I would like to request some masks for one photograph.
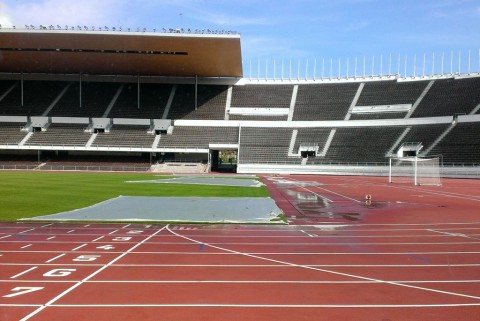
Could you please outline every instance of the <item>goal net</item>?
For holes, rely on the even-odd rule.
[[[397,182],[408,183],[412,183],[415,185],[441,185],[441,177],[440,173],[441,163],[441,156],[431,157],[420,157],[416,156],[414,157],[408,157],[390,158],[389,175],[389,182],[392,183]]]

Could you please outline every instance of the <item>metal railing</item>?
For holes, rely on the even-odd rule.
[[[28,170],[51,171],[80,171],[103,172],[146,172],[150,170],[151,166],[134,166],[124,165],[126,166],[118,165],[42,165],[44,166],[36,165],[0,165],[0,170]]]

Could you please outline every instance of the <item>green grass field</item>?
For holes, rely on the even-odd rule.
[[[132,180],[148,180],[157,179],[161,177],[150,174],[90,173],[82,173],[68,172],[64,173],[54,172],[0,172],[0,221],[10,221],[18,219],[56,213],[81,208],[122,195],[127,196],[187,196],[210,197],[268,197],[269,193],[265,187],[234,187],[203,185],[165,184],[134,184],[125,182]],[[168,178],[172,176],[162,176],[161,178]]]

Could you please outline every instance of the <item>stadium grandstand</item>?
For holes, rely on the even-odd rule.
[[[100,169],[169,172],[234,171],[240,173],[323,173],[369,175],[388,175],[389,161],[405,143],[419,142],[418,156],[426,158],[441,155],[443,176],[463,176],[480,175],[480,74],[476,72],[411,76],[396,74],[335,77],[315,77],[308,79],[285,77],[278,79],[244,77],[241,50],[240,35],[233,32],[211,32],[168,30],[163,32],[68,30],[43,27],[35,30],[0,29],[0,169],[89,170]]]

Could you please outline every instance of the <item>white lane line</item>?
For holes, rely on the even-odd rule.
[[[90,226],[90,224],[87,224],[83,226],[85,228]]]
[[[11,277],[10,278],[10,279],[14,279],[25,274],[29,273],[29,272],[34,270],[38,267],[36,266],[35,266],[31,268],[26,270]]]
[[[23,231],[22,231],[17,234],[20,234],[27,233],[27,232],[35,230],[35,228],[33,228]]]
[[[187,268],[190,267],[207,267],[252,268],[286,268],[290,266],[282,264],[209,264],[113,264],[112,267],[136,267],[134,268],[143,267],[147,268],[152,267],[158,268],[167,267]],[[304,265],[318,268],[323,267],[354,267],[371,268],[375,267],[394,268],[416,268],[414,267],[427,268],[462,267],[478,267],[480,264],[443,264],[431,265],[427,264],[423,265],[419,264],[413,265],[402,264],[384,265],[366,265],[348,264],[340,265],[318,264],[304,264]],[[30,266],[32,263],[0,263],[0,266]],[[57,264],[47,264],[53,262],[50,260],[45,263],[36,263],[40,266],[59,265]],[[101,266],[104,264],[81,264],[81,266]],[[53,259],[56,259],[67,254],[63,254]],[[434,282],[443,282],[441,281],[431,281]]]
[[[66,281],[60,280],[47,280],[43,279],[37,280],[24,280],[18,279],[20,280],[15,280],[15,283],[56,283],[74,283],[77,281],[70,281],[64,280]],[[10,280],[0,280],[0,283],[6,283],[10,284],[13,282]],[[3,319],[1,320],[3,321]]]
[[[473,245],[480,244],[480,238],[479,240],[471,241],[445,242],[333,242],[329,243],[295,242],[287,243],[265,242],[209,242],[210,244],[223,245],[266,246],[277,246],[286,247],[297,246],[312,247],[347,246],[357,246],[357,247],[365,245],[387,246],[408,245],[422,246],[427,245],[467,245],[471,244]],[[189,242],[149,242],[153,245],[185,245],[190,244]],[[81,243],[79,242],[74,242],[62,241],[54,242],[54,241],[49,244],[70,244]],[[130,241],[125,241],[119,237],[116,241],[122,241],[122,243],[135,243]],[[24,243],[24,241],[6,241],[4,243]],[[43,241],[34,241],[30,244],[43,244]],[[310,234],[310,237],[317,237],[316,234]]]
[[[480,254],[480,251],[446,251],[448,252],[442,251],[438,252],[394,252],[396,253],[388,252],[381,252],[377,253],[367,252],[354,252],[356,253],[348,252],[324,252],[326,253],[310,252],[301,253],[297,252],[249,252],[249,254],[262,255],[320,255],[318,256],[327,255],[414,255],[419,254],[442,255],[472,254]],[[188,252],[180,252],[170,251],[166,252],[162,251],[135,251],[134,254],[162,254],[169,255],[173,254],[196,255],[232,255],[232,253],[210,253]],[[58,253],[58,250],[27,250],[23,251],[13,250],[2,251],[2,253]],[[124,253],[119,251],[109,251],[108,254],[113,254]],[[199,244],[206,244],[208,243],[201,242]],[[106,253],[104,252],[98,252],[101,253]]]
[[[416,252],[413,251],[411,252],[353,252],[355,253],[349,252],[249,252],[250,254],[263,255],[317,255],[321,256],[326,255],[373,255],[375,256],[380,255],[416,255],[420,254],[441,255],[471,254],[480,254],[479,251],[458,251],[420,252]],[[150,251],[138,251],[132,253],[139,254],[174,254],[197,255],[232,255],[232,253],[210,253],[192,252],[160,251],[156,252]],[[54,251],[31,251],[34,252],[56,252]],[[14,251],[2,251],[5,252],[16,252]],[[203,243],[208,244],[204,242],[200,242],[199,244]]]
[[[71,250],[74,251],[75,251],[88,245],[89,244],[83,244],[79,246]]]
[[[480,263],[472,263],[470,264],[466,263],[464,264],[367,264],[306,264],[304,265],[315,267],[378,267],[393,268],[432,267],[475,267],[480,266]],[[268,267],[277,268],[286,268],[291,267],[283,264],[282,264],[116,264],[113,266],[120,267],[261,267],[270,268]]]
[[[128,224],[124,226],[123,225],[122,229],[126,228],[132,225],[130,224]]]
[[[94,242],[95,242],[105,237],[103,236],[101,236],[93,240],[91,241]]]
[[[50,263],[59,258],[67,254],[63,253],[53,258],[46,261],[45,263]]]
[[[0,304],[0,307],[38,307],[42,305],[36,304]]]
[[[447,197],[463,199],[467,200],[472,201],[480,202],[479,198],[474,196],[470,197],[463,195],[445,192],[440,192],[424,189],[419,189],[407,187],[396,186],[392,185],[387,185],[390,187],[406,190],[424,193],[443,196],[443,197]]]
[[[207,283],[228,283],[251,284],[379,284],[375,281],[361,281],[357,280],[349,281],[316,281],[294,280],[103,280],[98,280],[94,281],[88,281],[85,283],[118,283],[147,284],[154,283],[163,284],[161,283],[169,284],[184,283],[188,284]],[[434,281],[427,280],[427,281],[397,280],[393,282],[399,282],[412,284],[431,283],[480,283],[480,280],[456,280]]]
[[[76,230],[70,230],[66,233],[68,234],[74,232]]]
[[[31,244],[27,244],[29,245],[22,246],[21,249],[27,248],[33,245]]]
[[[129,249],[118,256],[105,265],[104,265],[99,269],[95,271],[80,281],[79,281],[49,301],[26,316],[19,321],[25,321],[29,319],[34,316],[47,307],[51,306],[57,301],[64,296],[82,284],[88,281],[95,276],[119,260],[150,239],[168,227],[167,225],[159,229],[154,233],[133,246]]]
[[[363,203],[363,202],[345,195],[343,194],[338,193],[319,186],[314,186],[314,187],[333,194],[352,201],[359,203]],[[301,181],[296,180],[292,178],[291,177],[292,181],[296,182],[298,183],[293,185],[296,185],[298,187],[308,191],[318,196],[323,198],[332,203],[334,203],[336,202],[332,200],[323,195],[317,193],[313,191],[312,190],[300,185]]]
[[[7,238],[12,236],[10,235],[6,235],[1,237],[0,238],[1,239]]]
[[[253,242],[209,242],[210,244],[223,245],[247,245],[260,246],[265,245],[269,246],[271,245],[287,247],[294,246],[303,246],[307,247],[312,246],[321,247],[336,246],[340,246],[344,245],[348,246],[355,245],[355,246],[370,245],[386,246],[390,245],[394,246],[401,245],[421,245],[419,246],[428,245],[457,245],[476,244],[480,244],[480,241],[465,241],[461,242],[346,242],[316,243],[304,243],[296,242],[286,243],[282,244],[273,242],[274,243],[260,242],[261,243]],[[183,242],[152,242],[149,244],[178,245],[184,245],[189,243]],[[315,234],[310,234],[310,237],[316,237]],[[130,241],[125,243],[131,243]]]
[[[195,240],[177,233],[171,230],[167,225],[167,230],[171,233],[180,237],[191,241],[198,244],[202,244],[224,251],[249,257],[272,262],[278,263],[282,263],[289,266],[297,267],[312,270],[323,272],[331,274],[344,276],[363,280],[376,281],[377,283],[381,283],[393,285],[397,286],[438,293],[467,298],[473,299],[480,300],[480,296],[476,296],[453,292],[439,290],[423,287],[406,284],[390,281],[367,277],[346,273],[303,265],[272,259],[260,256],[228,249],[219,247],[208,243]]]
[[[113,231],[109,233],[107,234],[110,235],[111,235],[117,232],[118,230],[119,229]]]
[[[476,240],[480,240],[480,238],[478,238],[468,235],[461,233],[455,233],[440,231],[433,229],[427,229],[427,231],[429,231],[441,234],[442,235],[449,236],[462,237]]]
[[[319,235],[307,233],[306,231],[302,230],[299,231],[305,234],[310,237],[315,237]],[[262,243],[257,243],[260,244],[264,244]]]
[[[382,239],[389,238],[395,239],[408,238],[446,238],[448,235],[423,234],[401,235],[391,235],[387,234],[383,235],[351,235],[315,235],[319,238],[338,239],[346,238],[350,239],[353,237],[357,239],[373,239],[378,238]],[[297,238],[300,239],[308,239],[309,232],[322,232],[323,230],[319,229],[315,229],[307,230],[298,230],[308,235],[290,235],[280,236],[259,235],[235,236],[213,235],[208,236],[208,238],[215,239],[253,239],[251,238],[260,239],[282,239],[280,240]],[[189,236],[194,237],[205,237],[205,235],[200,234],[194,235],[189,233]],[[157,239],[163,238],[166,236],[158,236]],[[471,234],[475,236],[480,236],[480,234]],[[156,242],[159,243],[164,243],[162,242]]]
[[[33,263],[0,263],[0,266],[31,266]],[[98,264],[81,264],[75,263],[77,264],[70,264],[68,265],[81,266],[88,266],[93,267],[102,266],[104,265],[100,263]],[[46,263],[35,263],[38,266],[56,266],[60,265],[58,264],[52,263],[54,264]],[[1,279],[0,282],[2,282]]]
[[[47,224],[39,227],[42,228],[43,228],[53,225],[53,223],[51,223]]]
[[[49,237],[45,240],[50,240],[55,238],[57,236],[52,236],[50,237]]]
[[[94,281],[85,281],[84,283],[96,284],[105,283],[143,284],[157,283],[173,284],[177,283],[181,284],[185,283],[186,284],[193,283],[191,284],[202,283],[228,283],[251,284],[299,284],[297,283],[306,284],[378,284],[378,282],[372,281],[362,281],[358,280],[344,281],[316,281],[294,280],[214,280],[96,280]],[[445,284],[480,283],[480,280],[445,280],[439,281],[433,280],[414,280],[416,281],[408,280],[391,280],[394,282],[398,282],[410,284]],[[75,283],[78,281],[58,280],[45,280],[41,279],[39,280],[15,280],[15,282],[24,283],[34,283],[38,282],[47,283]],[[0,283],[11,283],[11,280],[0,280]]]
[[[85,307],[98,308],[102,307],[106,308],[125,307],[235,307],[258,308],[405,308],[409,307],[416,308],[445,307],[457,307],[476,306],[480,306],[480,303],[441,304],[383,304],[385,305],[377,304],[350,304],[352,305],[344,304],[303,304],[305,305],[297,304],[218,304],[213,304],[52,304],[51,307],[74,308]],[[19,321],[27,320],[25,318]]]

